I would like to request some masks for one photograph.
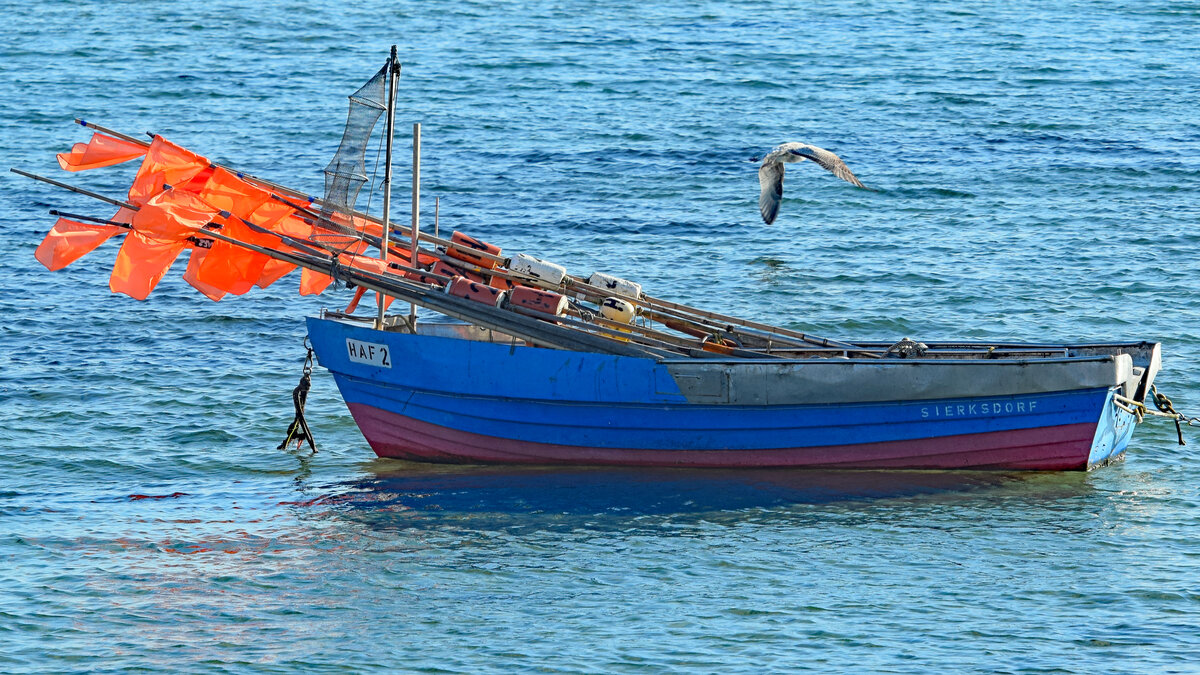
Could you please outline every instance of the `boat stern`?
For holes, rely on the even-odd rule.
[[[1120,402],[1130,400],[1143,405],[1161,367],[1161,343],[1144,343],[1134,349],[1127,349],[1124,353],[1118,354],[1117,358],[1129,360],[1129,374],[1122,385],[1112,387],[1102,407],[1086,464],[1087,471],[1122,460],[1139,419],[1136,411]]]

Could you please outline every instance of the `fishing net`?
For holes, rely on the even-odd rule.
[[[365,158],[368,143],[376,123],[386,109],[386,90],[389,61],[373,77],[350,97],[349,110],[345,127],[339,148],[325,170],[325,193],[321,211],[322,219],[331,224],[341,221],[342,227],[349,219],[349,214],[353,213],[358,194],[367,181]],[[335,220],[333,213],[346,214]],[[346,245],[354,240],[347,238]]]

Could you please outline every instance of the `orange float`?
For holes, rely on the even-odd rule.
[[[507,278],[496,275],[492,275],[489,283],[492,287],[504,290],[511,290],[518,287],[518,284]]]
[[[501,253],[501,248],[457,231],[454,231],[451,237],[452,242],[461,246],[497,256]],[[454,247],[447,247],[446,255],[488,269],[496,268],[497,261]]]
[[[402,273],[405,278],[424,284],[439,286],[442,286],[445,282],[429,273],[429,274],[410,271],[403,271]]]
[[[459,276],[452,279],[446,286],[447,294],[498,307],[506,294],[502,291],[491,287],[480,282],[473,281],[464,277]]]
[[[485,280],[483,276],[449,264],[443,261],[437,261],[430,271],[439,275],[449,277],[460,276],[475,282],[484,283]]]
[[[566,297],[560,294],[536,289],[524,286],[517,286],[509,292],[509,306],[515,306],[554,316],[560,316],[566,311],[568,304]]]

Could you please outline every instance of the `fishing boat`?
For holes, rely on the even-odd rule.
[[[365,439],[379,456],[426,462],[605,465],[736,468],[757,467],[1085,470],[1122,458],[1136,425],[1149,413],[1187,422],[1155,388],[1162,347],[1152,342],[1061,344],[836,340],[698,308],[650,296],[638,283],[596,271],[585,277],[531,254],[506,255],[501,247],[458,231],[446,238],[419,229],[419,125],[414,125],[413,220],[407,228],[390,220],[392,147],[398,66],[394,50],[382,69],[353,95],[342,145],[326,170],[326,193],[321,199],[207,160],[156,135],[149,142],[77,119],[94,137],[58,157],[64,170],[81,171],[143,159],[125,200],[15,169],[19,173],[120,207],[110,219],[51,211],[60,217],[36,253],[49,270],[62,268],[116,235],[125,235],[109,282],[111,290],[144,300],[182,252],[190,251],[184,280],[213,300],[269,285],[299,268],[301,293],[319,293],[331,286],[356,289],[347,308],[307,319],[311,353],[331,374]],[[374,125],[386,113],[382,216],[355,211],[355,196],[367,179],[363,156]],[[306,379],[297,390],[297,422],[291,430],[312,443],[302,416]],[[360,298],[373,290],[376,312],[356,315]],[[410,306],[407,315],[387,313],[394,300]],[[417,321],[418,305],[442,317]]]
[[[1138,420],[1122,399],[1143,400],[1160,364],[1159,344],[1051,345],[931,344],[923,357],[870,359],[831,353],[775,360],[652,358],[536,347],[499,332],[465,324],[422,323],[416,334],[378,329],[334,315],[308,319],[308,332],[321,364],[329,370],[365,438],[379,456],[432,462],[535,463],[711,467],[964,468],[1061,470],[1094,468],[1122,456]],[[889,345],[864,343],[857,348],[883,354]]]

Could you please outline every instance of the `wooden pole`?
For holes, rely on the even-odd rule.
[[[399,66],[397,58],[397,49],[394,44],[391,48],[388,65],[388,93],[386,113],[386,152],[384,182],[383,211],[382,216],[383,222],[388,222],[389,216],[391,191],[392,157],[394,129],[395,103]],[[377,301],[378,309],[376,323],[376,329],[383,330],[384,324],[385,303],[383,294],[377,294]],[[380,246],[380,256],[385,262],[388,258],[388,252],[389,228],[384,226]]]
[[[521,338],[529,342],[561,349],[587,351],[642,357],[669,357],[677,354],[664,350],[638,345],[616,342],[605,336],[601,326],[594,333],[561,326],[553,322],[526,316],[446,294],[435,287],[413,282],[391,273],[379,275],[340,262],[335,251],[333,256],[316,256],[301,252],[287,252],[242,241],[215,230],[198,229],[196,235],[223,241],[264,255],[323,273],[334,273],[372,291],[416,303],[460,320]],[[123,205],[137,211],[139,207],[23,171],[13,170],[19,174],[113,204]],[[316,242],[303,241],[259,227],[243,220],[251,229],[272,235],[293,248],[305,247]]]
[[[151,143],[142,139],[117,132],[84,120],[77,118],[74,121],[82,126],[112,137],[146,147]]]
[[[228,170],[240,178],[247,180],[260,186],[295,198],[305,199],[318,204],[323,204],[323,200],[309,195],[293,188],[243,172],[239,170],[223,165],[214,164],[214,166]],[[481,251],[440,238],[436,226],[434,235],[422,234],[419,239],[428,243],[457,249],[502,264],[507,262],[504,257],[493,255],[485,251]],[[81,119],[74,120],[86,128],[117,138],[130,141],[145,146],[150,146],[148,142]],[[383,224],[383,219],[355,210],[351,215],[376,224]],[[393,223],[389,229],[405,236],[411,236],[411,229]],[[294,209],[303,210],[301,206],[289,203]],[[396,68],[399,72],[399,63]]]
[[[642,299],[628,299],[633,302],[644,307],[691,315],[690,319],[705,323],[719,329],[733,325],[764,333],[761,337],[768,339],[782,337],[781,344],[795,344],[796,339],[804,343],[862,353],[871,356],[853,344],[708,311],[682,304],[647,296]],[[461,250],[503,265],[508,262],[505,258],[469,248],[440,238],[438,228],[437,202],[435,202],[435,231],[434,235],[414,233],[411,229],[390,223],[386,218],[380,219],[355,211],[354,216],[362,217],[371,222],[389,224],[383,228],[385,235],[392,230],[416,240]],[[292,188],[224,167],[235,172],[238,176],[275,190],[306,198],[305,194]],[[81,119],[75,119],[80,125],[111,136],[143,145],[149,145],[149,143]],[[37,179],[84,194],[88,194],[76,188],[41,177]],[[572,285],[582,285],[582,279],[571,277]],[[32,175],[13,169],[17,173],[31,177]],[[120,205],[124,204],[108,200],[112,203]],[[397,73],[400,67],[396,64]]]
[[[80,188],[45,177],[27,172],[16,168],[10,168],[10,171],[17,174],[31,179],[49,184],[76,193],[80,194],[120,207],[138,210],[136,206],[127,202],[116,200],[97,193]]]
[[[448,282],[448,278],[396,263],[389,263],[390,270],[382,276],[340,263],[337,249],[327,248],[319,242],[300,239],[272,231],[242,219],[243,223],[256,232],[272,235],[296,251],[288,253],[239,241],[213,230],[204,229],[197,231],[196,236],[217,239],[321,272],[328,272],[331,266],[339,269],[339,275],[351,279],[365,288],[410,301],[467,321],[520,336],[526,339],[567,349],[589,348],[621,354],[621,349],[608,344],[592,342],[585,345],[571,340],[587,341],[592,338],[557,335],[548,343],[536,324],[528,324],[517,330],[505,325],[505,313],[496,314],[469,303],[447,297],[435,287],[411,282],[395,276],[395,272],[418,272],[442,283]],[[639,326],[619,324],[596,316],[589,322],[559,316],[557,321],[561,326],[593,334],[601,338],[631,341],[654,356],[670,356],[677,350],[694,357],[712,357],[703,351],[704,344]],[[137,206],[20,170],[14,170],[19,174],[113,204],[139,210]],[[51,214],[75,219],[131,228],[126,224],[53,210]],[[729,356],[747,358],[780,358],[751,350],[728,349]],[[536,313],[529,314],[521,308],[513,308],[517,313],[546,319]],[[525,275],[500,272],[504,276],[521,277]],[[455,308],[446,307],[446,303],[457,304]],[[864,353],[868,350],[854,350]]]
[[[410,265],[415,268],[419,268],[418,251],[418,244],[420,236],[419,217],[420,195],[420,159],[421,127],[420,123],[413,123],[412,203],[410,245]],[[416,329],[416,304],[410,304],[409,327],[415,335]],[[389,228],[384,226],[385,235]],[[383,222],[388,222],[386,217]]]

